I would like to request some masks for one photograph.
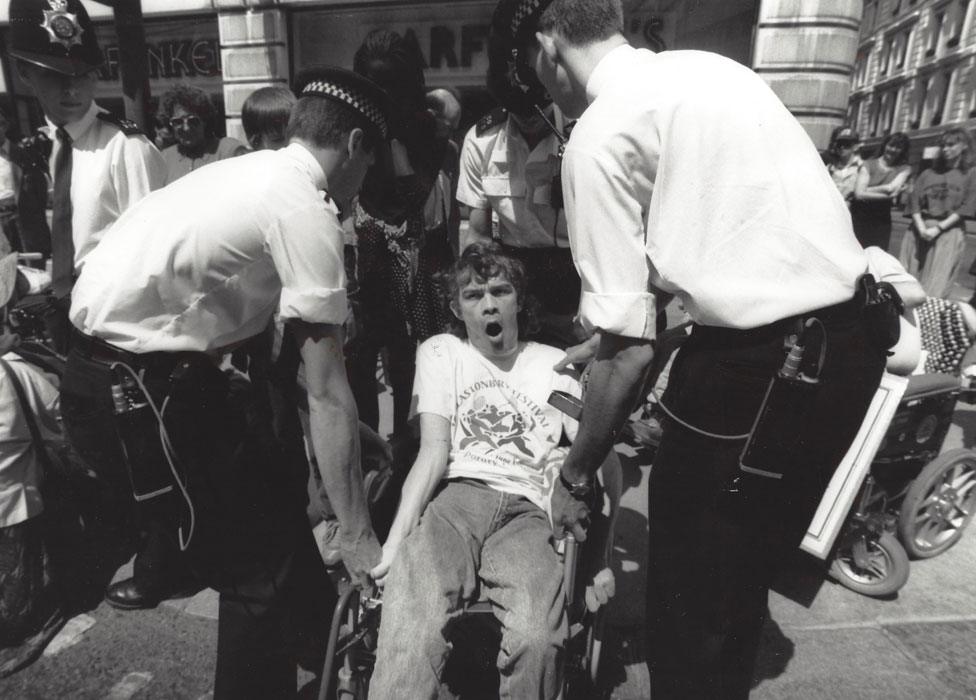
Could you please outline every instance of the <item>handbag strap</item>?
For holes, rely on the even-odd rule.
[[[20,403],[31,437],[33,446],[37,453],[44,468],[49,471],[51,467],[50,458],[44,445],[33,410],[27,400],[25,389],[19,378],[6,360],[0,357],[0,365],[10,378]]]

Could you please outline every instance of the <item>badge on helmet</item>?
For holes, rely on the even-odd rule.
[[[91,20],[80,0],[11,0],[9,14],[11,27],[10,42],[10,54],[16,58],[63,74],[75,76],[87,73],[101,65],[102,57]]]

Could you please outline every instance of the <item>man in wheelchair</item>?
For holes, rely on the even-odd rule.
[[[436,335],[419,346],[414,393],[421,434],[420,451],[404,485],[400,506],[373,577],[385,585],[383,611],[370,698],[436,698],[450,645],[447,639],[452,620],[483,592],[503,627],[498,663],[501,697],[555,698],[561,688],[560,658],[567,635],[562,564],[557,554],[549,514],[549,492],[557,475],[560,439],[575,437],[577,423],[546,403],[553,389],[580,396],[581,386],[574,376],[551,369],[564,353],[553,347],[519,340],[527,319],[524,268],[493,244],[472,244],[466,248],[448,280],[450,307],[458,321],[455,334]]]

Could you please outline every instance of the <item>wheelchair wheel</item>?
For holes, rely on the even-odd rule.
[[[957,542],[976,511],[976,452],[968,449],[955,449],[939,456],[927,465],[911,485],[901,508],[898,521],[898,533],[906,551],[911,557],[920,559],[933,557],[949,549]]]
[[[830,576],[839,583],[851,590],[867,596],[882,597],[897,592],[908,580],[910,564],[904,549],[895,536],[889,532],[882,532],[880,536],[867,533],[860,534],[843,543],[838,547],[829,569]]]

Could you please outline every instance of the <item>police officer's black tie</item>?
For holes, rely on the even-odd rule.
[[[74,250],[72,224],[72,204],[70,195],[72,167],[72,139],[63,127],[58,127],[56,131],[59,147],[54,166],[54,193],[52,227],[52,289],[56,298],[61,299],[69,296],[73,283],[74,259]]]

